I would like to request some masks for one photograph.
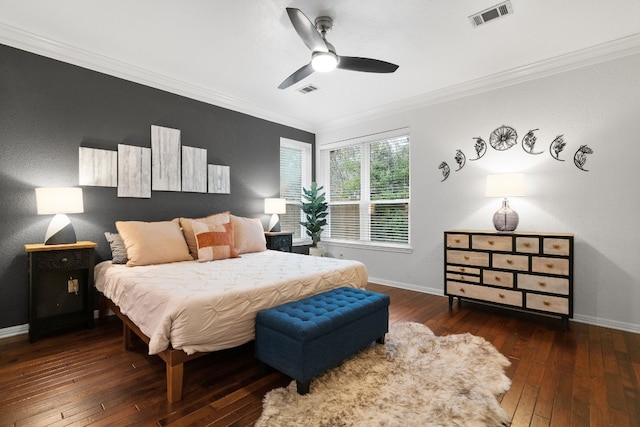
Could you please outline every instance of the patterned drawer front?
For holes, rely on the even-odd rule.
[[[564,295],[569,295],[569,280],[565,278],[532,275],[526,274],[518,274],[518,288]]]
[[[539,252],[539,239],[536,237],[516,237],[516,252],[538,254]]]
[[[478,268],[467,267],[463,266],[451,265],[447,265],[447,272],[452,272],[468,274],[476,275],[480,276],[480,269]]]
[[[475,249],[489,250],[504,251],[512,251],[512,238],[509,236],[478,235],[477,235],[472,235],[472,248]]]
[[[458,248],[462,248],[469,249],[469,235],[463,234],[447,234],[447,247]]]
[[[40,252],[33,253],[35,264],[35,268],[38,270],[59,270],[83,268],[88,268],[90,263],[90,252],[86,250],[62,250],[58,251]]]
[[[528,308],[562,314],[569,314],[569,301],[567,298],[542,295],[528,293],[526,297],[526,306]]]
[[[569,259],[559,258],[532,257],[532,271],[541,273],[561,275],[567,276],[569,273]]]
[[[493,263],[493,267],[513,270],[528,271],[529,257],[521,255],[503,254],[492,254]]]
[[[456,273],[447,273],[447,279],[457,280],[462,281],[477,283],[480,283],[480,277],[478,276],[468,275]]]
[[[489,265],[489,254],[487,253],[467,251],[447,250],[447,263],[462,264],[466,265],[481,266],[485,266],[485,267]]]
[[[546,238],[546,236],[543,240],[543,253],[549,255],[557,255],[568,256],[570,252],[570,242],[568,239],[558,238]]]
[[[483,270],[483,283],[498,286],[504,287],[513,288],[513,273],[507,272],[488,270]]]
[[[485,287],[477,285],[468,284],[451,281],[447,281],[447,290],[448,294],[504,304],[513,306],[522,307],[522,296],[521,292],[502,289]]]

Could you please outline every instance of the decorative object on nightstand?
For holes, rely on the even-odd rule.
[[[503,197],[502,206],[493,216],[493,223],[497,231],[510,232],[515,230],[519,222],[519,216],[515,211],[510,208],[507,197],[525,196],[524,173],[510,173],[508,174],[502,174],[488,175],[486,183],[486,197]]]
[[[266,243],[267,249],[285,251],[292,252],[293,247],[292,238],[293,232],[282,231],[280,232],[265,232]]]
[[[278,215],[286,213],[286,199],[280,198],[264,198],[264,210],[265,214],[272,214],[269,225],[268,231],[273,232],[280,232],[281,230],[280,220]]]
[[[445,271],[444,292],[449,298],[450,308],[455,297],[489,303],[511,308],[561,317],[564,330],[568,328],[568,320],[573,317],[573,249],[574,235],[567,233],[539,233],[519,232],[507,234],[491,231],[453,230],[444,232]]]
[[[82,189],[73,187],[51,187],[47,188],[35,188],[38,215],[55,215],[51,221],[46,232],[44,244],[49,245],[76,243],[76,238],[75,231],[69,219],[66,214],[77,213],[81,213],[84,211]]]
[[[32,343],[41,335],[55,331],[68,329],[76,326],[93,327],[93,304],[94,249],[98,244],[88,241],[81,241],[76,243],[51,245],[43,244],[25,244],[25,249],[28,255],[29,289],[29,338]]]

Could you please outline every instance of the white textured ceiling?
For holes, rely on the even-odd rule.
[[[74,63],[136,80],[261,116],[312,130],[387,106],[398,105],[420,96],[513,70],[522,70],[548,60],[617,40],[637,36],[640,31],[640,0],[511,0],[514,14],[476,28],[472,27],[467,16],[497,4],[498,0],[332,0],[313,1],[293,0],[12,0],[0,0],[0,42],[51,56]],[[324,74],[316,73],[285,91],[277,88],[281,81],[310,60],[310,53],[293,28],[285,11],[286,7],[300,8],[312,21],[319,15],[328,15],[334,18],[334,27],[327,37],[340,54],[376,58],[400,65],[395,74],[372,74],[338,70]],[[305,96],[295,90],[310,83],[321,89]]]

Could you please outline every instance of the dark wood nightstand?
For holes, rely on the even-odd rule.
[[[54,331],[69,329],[76,326],[93,327],[93,297],[94,251],[98,244],[88,241],[81,241],[73,244],[47,245],[43,244],[26,244],[25,249],[28,254],[29,288],[29,338],[31,342],[36,341],[39,336]]]
[[[283,232],[265,232],[266,244],[267,248],[272,250],[276,250],[292,252],[293,246],[292,242],[292,238],[293,232],[281,231]]]

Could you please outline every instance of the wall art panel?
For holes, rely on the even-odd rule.
[[[214,165],[208,165],[208,192],[213,193],[230,194],[230,166]]]
[[[117,187],[118,159],[117,151],[109,150],[96,149],[85,147],[79,147],[79,185],[86,186]]]
[[[182,146],[182,191],[187,192],[207,193],[207,150],[205,149],[185,146]]]
[[[160,126],[152,125],[151,130],[152,166],[152,189],[155,191],[181,191],[181,141],[180,130]]]
[[[151,198],[151,150],[148,148],[118,144],[118,197],[147,198]]]

